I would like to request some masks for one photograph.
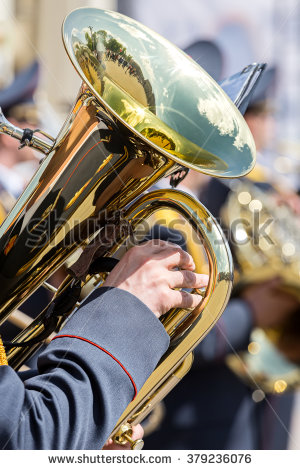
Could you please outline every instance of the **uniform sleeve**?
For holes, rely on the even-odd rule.
[[[250,334],[253,327],[253,322],[251,309],[246,302],[240,299],[232,299],[229,302],[224,312],[215,326],[197,347],[194,352],[195,356],[195,362],[199,364],[208,361],[213,361],[222,360],[228,354],[237,351],[244,350],[248,346]]]
[[[0,449],[101,449],[121,414],[154,369],[160,358],[169,346],[169,337],[160,322],[144,303],[129,293],[120,289],[107,287],[95,290],[72,317],[67,324],[38,358],[38,374],[23,382],[15,371],[7,366],[0,367]]]

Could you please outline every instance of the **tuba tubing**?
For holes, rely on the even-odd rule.
[[[110,437],[118,440],[118,431],[128,424],[137,424],[149,414],[153,408],[176,384],[188,371],[191,365],[191,353],[220,317],[229,299],[231,291],[233,278],[233,267],[231,255],[227,241],[218,223],[202,204],[189,195],[181,191],[173,190],[157,190],[143,196],[128,209],[126,216],[134,229],[142,220],[149,217],[156,210],[167,208],[176,211],[191,224],[195,234],[203,244],[207,255],[209,266],[209,282],[200,306],[191,312],[181,309],[173,309],[166,315],[162,321],[171,339],[169,349],[140,391],[135,399],[126,409],[116,425]]]

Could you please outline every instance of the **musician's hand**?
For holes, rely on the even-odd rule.
[[[130,450],[130,445],[129,441],[125,446],[118,445],[114,443],[112,439],[109,439],[104,445],[102,450],[119,450],[123,451],[126,450]],[[132,435],[131,437],[133,440],[142,439],[144,434],[144,430],[140,424],[139,424],[132,427]]]
[[[278,277],[260,284],[251,285],[243,291],[242,296],[245,299],[252,309],[254,325],[263,328],[268,328],[280,326],[299,306],[299,303],[295,297],[290,294],[285,292],[281,288],[282,282]]]
[[[194,308],[202,301],[201,295],[191,294],[185,291],[174,290],[174,288],[198,288],[205,287],[208,282],[208,276],[200,274],[194,273],[195,265],[191,256],[176,244],[160,240],[151,240],[147,242],[132,248],[124,255],[118,264],[109,275],[103,285],[115,287],[128,291],[137,297],[149,307],[154,313],[158,317],[174,307],[185,308]]]

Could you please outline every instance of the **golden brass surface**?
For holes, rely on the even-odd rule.
[[[279,205],[274,195],[266,193],[249,181],[243,181],[239,182],[229,196],[226,204],[222,212],[222,217],[227,227],[231,229],[232,241],[240,272],[239,282],[246,284],[262,281],[279,275],[286,288],[300,299],[300,245],[299,241],[300,225],[300,219],[285,205]]]
[[[63,39],[67,53],[80,76],[102,105],[144,142],[151,142],[153,148],[181,164],[214,176],[233,177],[248,173],[254,167],[255,153],[255,145],[251,134],[242,116],[222,89],[199,65],[168,41],[138,22],[119,13],[91,8],[81,8],[70,13],[66,18],[63,25]]]
[[[127,407],[112,433],[113,437],[125,423],[134,424],[140,421],[189,369],[192,358],[192,351],[219,318],[228,300],[232,283],[232,263],[229,248],[220,227],[206,209],[189,195],[173,190],[159,190],[136,199],[161,178],[171,174],[183,165],[214,176],[230,177],[244,175],[254,166],[255,148],[251,134],[243,118],[223,91],[206,72],[182,52],[157,34],[133,20],[117,13],[90,8],[82,8],[71,13],[65,20],[63,27],[63,39],[67,53],[83,82],[73,107],[57,137],[48,144],[35,139],[26,144],[39,147],[46,155],[38,170],[0,228],[0,323],[14,310],[71,256],[91,242],[115,212],[122,210],[122,218],[134,231],[138,225],[158,210],[165,208],[177,211],[190,225],[203,242],[209,266],[209,283],[200,306],[193,311],[174,309],[164,316],[163,323],[171,339],[171,346],[134,401]],[[38,346],[15,347],[9,351],[8,360],[13,367],[19,368]],[[43,322],[46,309],[15,339],[22,342],[34,338],[44,329]],[[22,140],[22,130],[14,127],[0,116],[0,131]],[[121,231],[104,256],[111,256],[123,245],[128,234]],[[55,295],[63,291],[73,279],[68,276]],[[58,330],[62,327],[67,315],[59,319]],[[91,282],[91,276],[87,276],[86,282]]]
[[[238,264],[237,283],[237,288],[241,289],[245,286],[278,277],[282,280],[282,288],[300,300],[300,245],[299,241],[300,225],[300,219],[285,205],[279,205],[274,195],[261,190],[250,181],[241,180],[230,195],[222,213],[223,219],[227,227],[231,228],[232,246]],[[277,328],[264,330],[256,328],[252,333],[248,351],[242,352],[239,356],[231,355],[227,358],[228,365],[239,377],[255,388],[260,388],[267,393],[281,393],[300,386],[299,352],[292,348],[299,342],[298,311],[290,318]],[[291,361],[280,350],[280,345],[288,345],[295,356]],[[266,227],[261,232],[261,227]]]
[[[121,417],[112,433],[112,437],[123,423],[138,424],[145,416],[145,410],[149,406],[149,413],[152,407],[152,402],[158,392],[165,397],[164,386],[169,387],[168,380],[191,352],[209,331],[221,315],[228,301],[231,290],[233,276],[231,255],[225,237],[219,226],[209,212],[202,205],[189,195],[177,190],[158,190],[145,195],[130,206],[126,215],[133,227],[146,217],[151,215],[155,209],[168,208],[178,211],[182,216],[187,219],[203,242],[208,258],[210,270],[210,277],[205,296],[200,306],[191,312],[180,309],[172,309],[162,321],[171,339],[170,348],[157,367],[140,391],[135,399],[127,408]],[[143,413],[138,412],[142,407]]]
[[[125,424],[123,425],[122,425],[118,433],[115,437],[114,439],[116,444],[123,446],[127,444],[129,442],[132,450],[142,450],[144,445],[144,441],[141,439],[133,440],[132,437],[132,430],[130,425],[129,424]]]
[[[91,97],[90,93],[83,86],[72,110],[57,138],[52,152],[44,159],[35,175],[0,228],[0,248],[2,289],[0,295],[0,317],[3,321],[9,313],[20,305],[28,295],[32,292],[80,246],[87,243],[89,239],[99,228],[97,221],[101,212],[111,213],[124,207],[177,164],[140,142],[119,123],[110,118]]]
[[[0,133],[3,133],[9,135],[17,140],[21,141],[23,136],[23,130],[10,123],[5,117],[0,106]],[[35,135],[33,135],[32,140],[23,145],[29,145],[35,149],[45,154],[48,154],[52,148],[54,140],[50,135],[42,131],[38,130],[38,132],[46,137],[51,141],[51,144],[47,142]]]
[[[298,365],[290,361],[286,358],[280,352],[274,343],[263,329],[255,328],[251,334],[251,342],[255,342],[256,346],[256,351],[247,351],[241,352],[237,355],[231,354],[227,356],[226,361],[227,365],[232,369],[241,380],[249,385],[253,388],[262,390],[266,393],[277,394],[281,394],[287,391],[299,388],[300,382],[300,370]]]
[[[7,357],[6,355],[5,348],[4,348],[1,336],[0,337],[0,366],[7,365],[8,365]]]

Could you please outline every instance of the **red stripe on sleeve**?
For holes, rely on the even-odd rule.
[[[118,363],[121,368],[122,368],[129,378],[133,386],[134,390],[134,396],[132,400],[134,400],[137,394],[137,390],[136,385],[131,375],[117,358],[113,356],[110,352],[106,350],[97,344],[85,338],[73,335],[56,335],[52,340],[52,341],[59,338],[63,338],[65,337],[78,339],[82,341],[86,342],[96,347],[107,354]]]

